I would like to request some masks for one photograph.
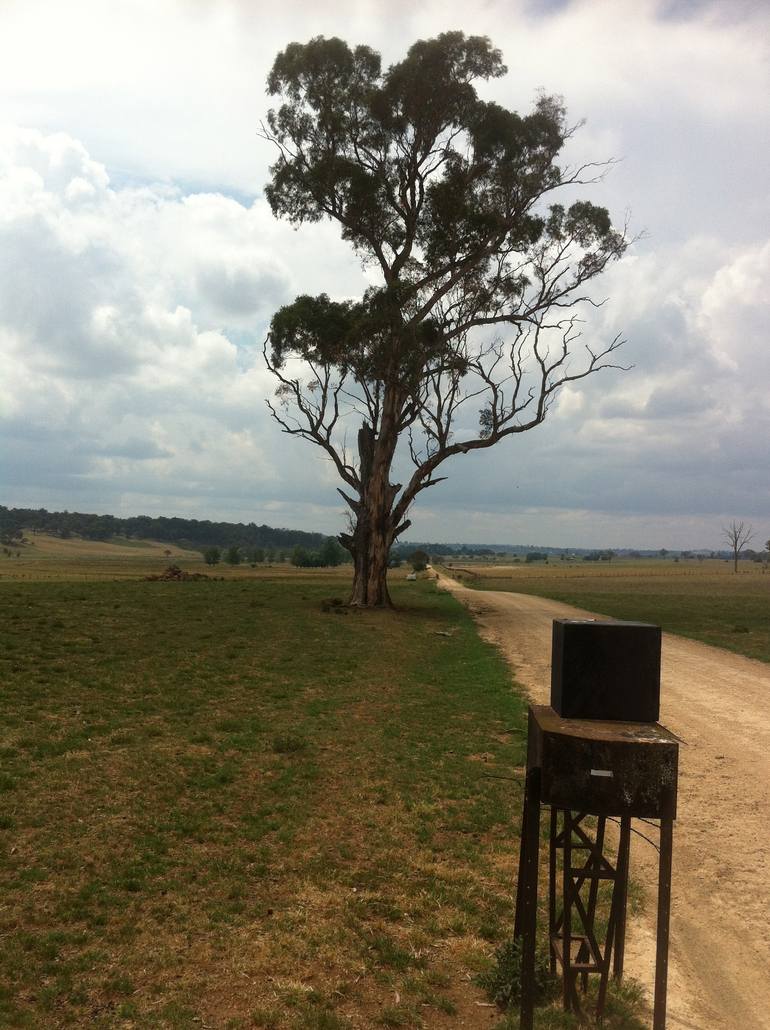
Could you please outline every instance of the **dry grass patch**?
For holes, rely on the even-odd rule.
[[[522,763],[523,707],[497,654],[479,641],[465,611],[426,582],[395,587],[406,611],[351,614],[344,619],[321,611],[321,599],[339,591],[340,577],[316,574],[299,578],[236,577],[224,582],[0,582],[0,668],[3,675],[0,802],[0,934],[0,1024],[23,1027],[296,1027],[451,1026],[462,1008],[484,998],[472,979],[510,929],[519,794],[515,783],[487,776],[492,768],[507,776]]]
[[[172,543],[114,538],[108,541],[93,541],[73,537],[66,539],[27,531],[25,544],[12,548],[12,557],[0,556],[0,582],[16,581],[27,582],[43,581],[56,582],[112,582],[118,580],[131,580],[161,574],[171,562],[189,573],[201,572],[214,577],[230,580],[241,580],[286,578],[298,582],[330,581],[338,589],[350,579],[350,569],[343,566],[337,569],[297,569],[287,563],[263,564],[253,567],[245,562],[237,566],[232,566],[223,561],[212,567],[206,565],[201,551],[186,549]]]

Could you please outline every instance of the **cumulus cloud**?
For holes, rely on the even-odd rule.
[[[351,281],[351,259],[323,226],[311,235],[301,253],[292,255],[285,242],[292,231],[275,223],[261,199],[247,206],[217,193],[185,195],[168,185],[114,188],[103,165],[93,160],[80,142],[64,134],[6,128],[0,139],[0,338],[4,372],[0,385],[0,425],[5,441],[0,464],[4,486],[16,493],[34,482],[101,493],[104,505],[122,494],[166,493],[171,476],[176,491],[222,507],[237,493],[273,492],[286,463],[276,459],[276,435],[264,414],[264,396],[273,388],[262,365],[260,346],[271,313],[323,268],[342,283]],[[353,263],[353,280],[361,274]]]
[[[717,546],[720,520],[734,516],[762,520],[770,509],[766,440],[770,432],[770,352],[767,347],[770,202],[759,171],[767,155],[769,8],[758,3],[592,0],[395,3],[287,3],[267,21],[260,6],[244,1],[105,4],[90,0],[55,6],[39,0],[9,0],[0,16],[0,91],[4,98],[0,144],[0,471],[7,501],[100,510],[172,512],[262,520],[332,530],[340,524],[333,471],[305,445],[281,436],[265,415],[264,398],[274,387],[261,363],[260,346],[273,311],[301,291],[355,297],[368,279],[330,224],[294,230],[274,219],[260,193],[274,155],[256,132],[266,109],[265,78],[275,53],[292,40],[334,34],[379,48],[386,63],[400,59],[413,40],[453,28],[489,34],[506,58],[510,74],[483,87],[485,94],[521,111],[541,88],[564,95],[571,114],[588,122],[570,143],[569,161],[622,157],[604,181],[581,191],[647,233],[602,282],[609,303],[588,315],[586,343],[604,342],[623,330],[628,371],[603,374],[564,390],[545,426],[488,453],[453,462],[449,481],[424,495],[413,514],[416,535],[544,542],[672,545],[677,525],[683,547],[699,539]]]
[[[457,459],[451,479],[424,500],[432,522],[448,507],[455,525],[489,525],[490,518],[517,538],[543,543],[551,539],[615,546],[638,544],[687,546],[688,534],[697,531],[704,546],[719,546],[719,527],[733,512],[763,525],[770,510],[770,480],[767,474],[770,421],[768,398],[767,297],[761,284],[767,273],[767,243],[729,249],[692,240],[681,247],[624,260],[610,275],[610,300],[587,328],[589,338],[604,338],[622,324],[628,340],[624,358],[635,366],[626,372],[607,371],[564,390],[550,420],[542,427],[471,460]],[[567,512],[574,516],[574,536],[563,534]],[[681,530],[671,537],[673,514]],[[593,531],[588,528],[590,510],[596,513]]]

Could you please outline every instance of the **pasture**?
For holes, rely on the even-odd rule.
[[[471,985],[510,923],[518,785],[488,775],[498,769],[510,777],[521,761],[522,707],[500,658],[480,641],[460,607],[425,583],[396,593],[406,610],[388,615],[324,613],[320,601],[340,588],[339,579],[316,573],[272,578],[235,571],[230,581],[172,583],[136,581],[139,555],[120,570],[121,579],[104,578],[80,555],[66,582],[61,562],[40,563],[38,581],[20,558],[13,568],[23,579],[1,581],[2,697],[0,1024],[5,1026],[278,1027],[416,1026],[449,1020]]]
[[[0,1025],[9,1027],[278,1028],[329,1030],[376,1027],[514,1026],[480,985],[501,979],[496,952],[511,934],[517,862],[521,771],[525,741],[525,707],[498,652],[480,640],[464,608],[429,582],[394,577],[395,612],[349,612],[327,601],[346,592],[349,570],[215,568],[209,581],[145,582],[169,560],[152,547],[117,556],[109,545],[76,544],[68,555],[41,546],[0,566],[0,898]],[[613,996],[609,1028],[633,1027],[634,988]],[[538,1015],[540,1028],[573,1026],[554,1006]],[[189,569],[205,570],[200,558],[173,556]]]
[[[23,545],[9,547],[12,557],[0,553],[0,581],[79,581],[83,582],[133,580],[147,575],[160,573],[172,562],[190,571],[208,571],[199,551],[186,550],[171,543],[117,539],[105,542],[84,540],[77,538],[64,539],[44,534],[27,534]],[[216,566],[216,575],[226,575],[231,566]]]
[[[738,574],[733,573],[732,563],[714,560],[681,562],[654,560],[604,563],[562,562],[557,559],[545,564],[447,566],[448,573],[471,587],[534,594],[577,606],[600,615],[659,624],[665,630],[763,661],[770,661],[770,575],[761,564],[740,561]]]

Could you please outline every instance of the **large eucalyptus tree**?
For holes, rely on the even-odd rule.
[[[350,510],[350,530],[339,538],[354,560],[353,605],[390,605],[386,575],[390,545],[409,527],[408,511],[420,492],[440,482],[439,467],[452,456],[486,448],[541,424],[560,386],[612,365],[620,337],[589,345],[580,344],[579,306],[591,303],[586,288],[627,246],[625,234],[613,228],[607,210],[576,198],[575,185],[596,181],[602,166],[562,167],[556,161],[571,132],[560,100],[543,96],[525,117],[478,97],[473,82],[502,76],[507,68],[488,38],[449,32],[412,45],[405,59],[382,72],[380,55],[365,45],[351,48],[341,39],[317,37],[305,44],[293,43],[277,56],[268,80],[268,93],[279,98],[262,131],[278,150],[266,193],[275,215],[300,223],[331,219],[379,281],[355,301],[303,295],[274,314],[265,346],[266,362],[279,383],[269,410],[285,432],[311,441],[328,455],[343,482],[340,491]],[[395,469],[407,467],[403,483],[391,482]],[[556,202],[558,193],[568,194],[568,205]]]

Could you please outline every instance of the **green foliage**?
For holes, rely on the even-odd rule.
[[[179,518],[139,516],[129,518],[73,512],[50,512],[45,509],[8,508],[0,504],[0,536],[11,534],[16,541],[20,540],[24,529],[47,533],[67,539],[74,534],[88,540],[110,540],[116,537],[128,540],[156,540],[194,549],[201,549],[207,546],[254,548],[286,548],[298,543],[309,548],[319,548],[324,540],[322,534],[275,528],[265,525],[218,522]]]
[[[430,560],[429,556],[424,550],[417,549],[410,554],[409,559],[413,569],[417,572],[425,570]]]
[[[273,359],[277,367],[281,367],[286,356],[292,353],[301,353],[307,360],[336,363],[344,360],[345,350],[354,336],[357,307],[350,302],[332,302],[325,293],[317,297],[301,295],[290,305],[282,307],[274,316],[271,325],[271,340]]]
[[[342,547],[335,538],[329,537],[324,543],[319,553],[320,560],[324,567],[335,567],[340,565],[349,560],[350,556],[346,549]]]
[[[575,243],[584,249],[574,280],[589,278],[624,247],[605,210],[585,201],[550,206],[546,215],[534,212],[534,201],[564,181],[555,160],[569,133],[562,104],[554,97],[541,97],[532,113],[523,117],[477,95],[473,82],[505,74],[501,53],[485,38],[454,31],[414,43],[403,60],[382,73],[380,55],[364,45],[351,49],[342,39],[317,37],[305,44],[292,43],[275,58],[267,90],[283,102],[266,116],[271,137],[282,150],[265,191],[274,213],[298,224],[330,217],[340,222],[343,238],[386,271],[384,287],[370,289],[360,302],[332,302],[326,294],[300,297],[273,316],[270,339],[273,366],[279,369],[289,354],[298,354],[310,362],[352,368],[359,381],[383,380],[392,375],[393,311],[411,312],[425,286],[436,286],[451,273],[469,296],[468,310],[482,311],[521,301],[529,280],[516,261],[500,275],[498,254]],[[417,318],[404,320],[407,346],[400,346],[399,378],[420,381],[430,360],[464,362],[442,320],[434,317],[432,302]]]
[[[615,553],[611,550],[607,550],[603,551],[594,551],[584,555],[583,557],[583,561],[588,562],[611,562],[615,556]]]
[[[10,527],[0,532],[0,543],[9,547],[14,547],[20,545],[23,540],[23,530],[19,527]]]
[[[449,457],[488,446],[541,424],[559,387],[610,366],[609,357],[621,344],[619,336],[586,350],[579,364],[568,361],[577,339],[575,309],[589,298],[586,285],[626,250],[626,239],[612,227],[608,211],[578,198],[568,206],[551,202],[554,192],[582,182],[581,169],[563,170],[557,159],[571,131],[560,99],[543,95],[530,113],[522,116],[478,95],[477,84],[506,73],[501,54],[487,38],[454,31],[413,43],[404,59],[383,70],[379,54],[364,45],[352,48],[338,37],[290,43],[276,58],[267,84],[278,105],[268,112],[264,134],[279,153],[264,191],[275,214],[297,224],[331,218],[377,278],[358,301],[303,294],[274,314],[265,348],[266,364],[277,380],[276,399],[267,405],[284,432],[313,442],[331,459],[345,486],[341,492],[352,513],[351,531],[339,538],[356,560],[352,596],[355,606],[387,605],[386,558],[389,549],[410,524],[406,514],[419,493],[443,480],[435,471]],[[389,482],[400,441],[406,436],[414,471],[399,485]],[[481,406],[478,424],[459,434],[454,423],[459,407],[473,396]],[[363,417],[355,447],[349,446],[347,410]],[[307,363],[301,374],[287,371],[290,356]]]
[[[213,566],[218,564],[221,559],[221,550],[217,547],[209,547],[204,552],[203,557],[207,565]]]
[[[521,940],[511,937],[498,948],[493,965],[477,977],[477,982],[500,1008],[505,1009],[521,1002]],[[553,992],[555,980],[550,971],[550,961],[547,942],[538,939],[535,955],[534,1004],[543,1004]]]
[[[366,46],[351,49],[342,39],[317,37],[305,45],[293,43],[277,57],[268,81],[269,93],[283,96],[285,103],[268,115],[269,130],[283,145],[295,148],[296,157],[285,157],[274,166],[266,194],[274,212],[297,222],[327,217],[333,199],[337,202],[344,235],[358,248],[371,254],[374,240],[397,251],[409,230],[405,219],[393,218],[400,193],[412,184],[409,165],[414,156],[426,157],[444,130],[464,128],[469,134],[473,156],[468,162],[454,145],[447,150],[447,175],[429,185],[425,199],[426,217],[418,227],[418,241],[430,262],[445,259],[485,240],[491,230],[504,228],[505,206],[496,207],[506,189],[501,167],[526,166],[528,154],[545,148],[554,154],[564,141],[555,105],[542,104],[536,114],[525,120],[477,97],[472,80],[498,77],[506,71],[500,54],[485,37],[466,37],[460,32],[447,32],[434,39],[415,42],[404,60],[382,74],[380,56]]]
[[[324,567],[335,567],[349,560],[349,553],[333,538],[326,538],[320,551],[312,552],[300,546],[295,547],[291,556],[291,563],[296,566],[317,568]]]
[[[225,559],[229,565],[241,565],[242,557],[240,550],[237,546],[230,546],[226,552]]]
[[[314,564],[311,554],[303,547],[297,545],[293,550],[291,556],[291,564],[298,567],[309,567]]]

